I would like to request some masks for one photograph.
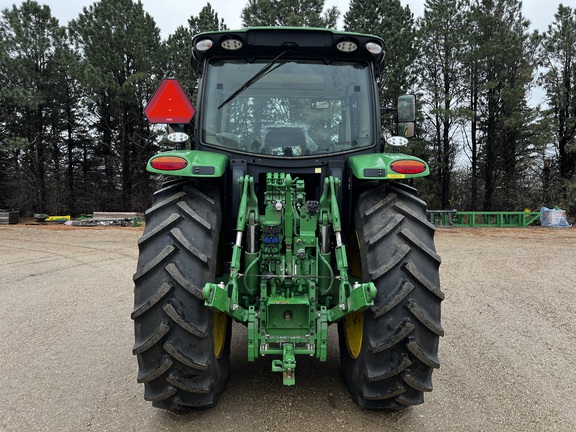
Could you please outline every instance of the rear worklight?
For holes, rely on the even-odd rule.
[[[242,41],[238,39],[232,38],[225,40],[221,42],[221,47],[227,50],[230,50],[235,51],[241,49],[243,45]]]
[[[159,156],[151,160],[150,164],[154,169],[166,171],[173,171],[182,169],[186,167],[188,163],[186,159],[176,156]]]
[[[352,41],[346,40],[342,40],[336,44],[336,48],[340,51],[343,52],[348,53],[356,51],[358,47],[356,43]]]
[[[189,138],[189,135],[183,132],[173,132],[169,134],[166,136],[167,140],[173,143],[182,143],[186,142]]]
[[[209,50],[213,45],[213,41],[210,39],[204,39],[200,40],[196,43],[195,48],[199,51],[204,52]]]
[[[425,171],[427,167],[425,163],[421,161],[413,160],[399,160],[390,164],[390,167],[394,172],[402,174],[417,174],[421,173]]]
[[[375,42],[368,42],[365,47],[366,47],[367,51],[374,55],[378,55],[382,53],[383,49],[381,45],[380,45]]]

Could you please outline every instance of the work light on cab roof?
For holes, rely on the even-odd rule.
[[[199,51],[204,52],[209,50],[213,45],[213,41],[210,39],[204,39],[200,40],[196,43],[195,48]]]
[[[361,58],[367,59],[377,65],[383,61],[384,53],[384,44],[382,40],[374,36],[343,32],[331,32],[324,29],[318,29],[312,28],[307,30],[308,36],[303,37],[300,28],[286,27],[269,28],[260,27],[243,30],[208,32],[194,38],[192,54],[194,66],[198,65],[206,58],[218,55],[237,54],[241,56],[269,56],[274,57],[274,50],[280,49],[293,54],[299,53],[309,55],[313,50],[318,54],[326,55],[332,50],[356,59]]]
[[[366,45],[366,49],[372,54],[376,56],[381,54],[383,50],[382,46],[375,42],[368,42]]]
[[[227,50],[233,51],[237,51],[243,47],[243,44],[241,40],[234,38],[229,38],[231,39],[226,39],[221,42],[221,47]]]
[[[351,52],[356,51],[358,47],[356,43],[352,41],[346,40],[337,43],[336,46],[337,49],[342,52]]]

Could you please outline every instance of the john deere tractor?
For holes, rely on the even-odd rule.
[[[135,275],[134,350],[139,366],[138,381],[145,386],[145,398],[160,408],[178,411],[215,405],[228,377],[232,320],[247,327],[247,357],[250,362],[263,356],[271,359],[271,368],[287,386],[296,384],[298,357],[311,356],[322,362],[328,358],[328,326],[337,324],[343,376],[353,400],[363,407],[397,410],[423,402],[423,394],[432,390],[431,372],[439,367],[440,305],[444,296],[439,287],[439,256],[434,249],[434,227],[426,219],[426,205],[404,181],[430,174],[426,162],[399,151],[415,130],[415,97],[408,95],[399,96],[393,132],[381,128],[382,109],[379,104],[377,80],[384,57],[384,40],[374,36],[320,29],[276,27],[202,33],[193,38],[192,65],[199,75],[196,113],[176,79],[164,79],[145,110],[150,122],[168,124],[168,137],[176,150],[163,152],[149,159],[147,171],[170,178],[155,194],[152,207],[146,212],[146,228],[139,242],[139,259]]]

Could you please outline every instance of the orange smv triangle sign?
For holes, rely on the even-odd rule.
[[[144,110],[146,116],[151,123],[166,123],[170,124],[179,123],[189,123],[193,116],[195,111],[178,80],[173,78],[164,78]]]

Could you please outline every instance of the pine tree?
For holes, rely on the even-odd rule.
[[[101,205],[110,210],[124,210],[142,208],[149,192],[147,175],[142,169],[151,153],[149,144],[155,135],[151,133],[150,127],[142,113],[145,104],[158,82],[159,70],[160,32],[151,16],[144,11],[142,3],[129,0],[102,0],[87,8],[69,26],[72,37],[83,59],[79,76],[93,113],[98,144],[94,154],[102,160],[104,167],[104,188],[99,192],[102,199]],[[115,194],[119,183],[121,196]],[[133,197],[133,189],[139,196]]]
[[[339,12],[335,5],[324,12],[325,0],[249,0],[242,12],[243,27],[262,26],[294,26],[305,27],[336,28]]]
[[[571,207],[571,211],[576,212],[576,10],[568,6],[560,5],[554,17],[554,22],[549,26],[540,49],[540,55],[543,60],[543,65],[547,70],[540,77],[546,92],[549,109],[548,114],[553,120],[553,130],[556,140],[558,155],[557,171],[563,188],[562,194],[565,204]]]
[[[463,37],[466,48],[463,54],[463,69],[466,91],[468,114],[468,125],[469,133],[465,136],[467,141],[467,150],[470,163],[470,198],[468,202],[467,208],[473,210],[480,210],[480,198],[479,200],[481,178],[479,166],[480,150],[479,135],[478,131],[479,127],[480,113],[480,72],[481,68],[480,49],[481,42],[478,27],[469,9],[464,24],[464,32]]]
[[[163,47],[166,54],[166,58],[164,71],[166,77],[176,77],[180,82],[192,103],[196,98],[196,91],[198,76],[197,71],[193,70],[190,64],[190,54],[192,51],[192,38],[197,34],[205,32],[214,31],[227,30],[228,28],[223,19],[220,19],[218,15],[213,9],[210,3],[207,3],[201,10],[197,16],[190,16],[188,20],[189,27],[179,26],[174,33],[169,36]]]
[[[423,17],[418,23],[418,32],[417,43],[421,52],[417,60],[420,84],[418,88],[423,93],[422,104],[426,115],[428,130],[434,149],[434,155],[432,165],[433,179],[440,188],[440,208],[450,208],[451,186],[451,177],[459,145],[455,138],[463,120],[462,116],[465,86],[463,79],[463,71],[462,60],[465,47],[463,33],[469,7],[466,1],[456,0],[427,0]]]
[[[480,98],[480,127],[482,134],[482,147],[480,151],[480,163],[484,184],[484,210],[491,210],[496,207],[506,208],[524,206],[516,199],[517,187],[521,178],[523,167],[520,162],[529,153],[530,135],[533,129],[530,123],[533,113],[528,107],[527,100],[535,69],[535,49],[537,42],[536,37],[528,33],[529,22],[522,16],[521,3],[517,0],[481,0],[472,6],[472,18],[476,51],[470,56],[478,67],[475,78]]]
[[[193,36],[199,33],[210,31],[228,30],[228,28],[224,22],[224,20],[219,18],[218,14],[213,9],[209,2],[200,10],[198,17],[191,16],[188,20],[190,30]]]
[[[344,14],[344,27],[346,31],[350,31],[376,35],[384,39],[386,57],[379,80],[380,86],[381,104],[390,106],[394,106],[397,97],[409,90],[415,81],[412,68],[417,52],[414,46],[415,34],[414,17],[408,6],[402,7],[400,0],[351,0],[348,11]]]
[[[18,7],[14,6],[10,9],[5,9],[0,20],[0,39],[2,47],[0,58],[0,98],[2,133],[0,149],[11,160],[7,168],[10,172],[2,182],[2,187],[11,186],[16,178],[18,184],[12,189],[21,201],[16,201],[16,195],[4,198],[24,209],[44,213],[48,211],[47,178],[59,169],[58,144],[61,124],[58,120],[59,106],[59,79],[61,70],[61,54],[65,31],[52,16],[49,6],[42,6],[34,1],[25,1]],[[30,196],[34,204],[30,207],[27,201]],[[51,158],[51,153],[56,154],[56,158]],[[54,180],[59,181],[58,175]]]

